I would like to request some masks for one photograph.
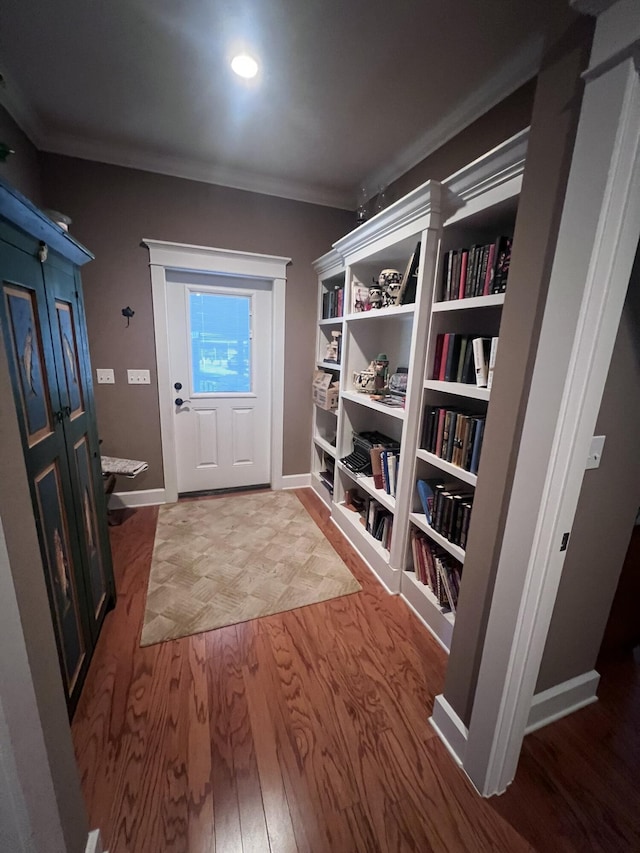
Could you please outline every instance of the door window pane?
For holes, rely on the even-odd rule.
[[[251,297],[190,292],[189,299],[193,393],[251,393]]]

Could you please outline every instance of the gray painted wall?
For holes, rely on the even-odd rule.
[[[640,454],[637,449],[640,432],[640,251],[636,258],[604,392],[595,434],[606,435],[605,449],[598,469],[586,470],[536,689],[539,692],[594,669],[640,502]],[[636,609],[640,615],[640,601]]]
[[[43,153],[42,170],[46,204],[69,215],[73,221],[71,232],[94,253],[97,259],[82,269],[92,367],[112,367],[116,373],[116,384],[95,386],[99,430],[105,454],[149,461],[149,471],[130,481],[119,478],[118,490],[159,488],[163,486],[158,399],[148,250],[139,244],[143,237],[155,239],[291,257],[287,273],[286,318],[284,448],[284,475],[309,472],[311,433],[311,385],[314,355],[317,279],[310,264],[355,224],[353,213],[171,177]],[[126,368],[150,368],[153,380],[150,386],[127,386]],[[120,310],[129,305],[136,313],[128,329]]]

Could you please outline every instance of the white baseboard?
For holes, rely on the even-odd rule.
[[[529,734],[596,701],[596,692],[600,677],[594,669],[533,696],[525,733]],[[430,722],[454,759],[459,766],[463,765],[468,737],[468,729],[443,695],[437,695],[435,701]]]
[[[153,489],[113,493],[110,496],[108,505],[109,509],[122,509],[128,507],[136,507],[156,505],[166,503],[166,497],[165,488],[160,489]]]
[[[108,853],[108,851],[104,851],[101,840],[100,831],[97,829],[90,832],[88,836],[87,844],[85,849],[85,853]]]
[[[284,475],[280,478],[280,482],[278,488],[283,490],[301,488],[307,487],[311,486],[311,476],[310,472],[305,474],[291,475]]]
[[[577,710],[597,701],[596,691],[599,683],[600,675],[593,669],[574,678],[534,695],[525,731],[528,734]]]
[[[458,765],[462,767],[466,750],[468,732],[467,728],[444,696],[440,693],[435,699],[432,716],[428,719]]]

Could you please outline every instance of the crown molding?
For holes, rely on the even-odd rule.
[[[333,244],[334,249],[349,263],[356,261],[362,256],[368,254],[375,243],[381,249],[390,234],[397,240],[415,234],[429,227],[439,227],[442,191],[440,182],[428,181],[423,184]]]
[[[515,177],[523,174],[525,165],[529,134],[529,128],[526,128],[443,181],[443,185],[448,192],[465,203],[475,197],[499,186]]]
[[[532,37],[497,73],[491,76],[484,86],[478,87],[440,122],[393,158],[388,165],[365,178],[358,186],[366,188],[368,198],[373,197],[380,186],[388,186],[437,150],[532,78],[538,74],[543,48],[543,37]],[[353,190],[356,198],[357,189]]]
[[[226,167],[218,164],[191,161],[187,158],[148,153],[129,146],[104,143],[67,134],[49,134],[41,146],[41,150],[62,155],[160,174],[308,203],[350,210],[355,209],[351,193]]]
[[[339,274],[344,271],[344,262],[341,256],[337,250],[332,249],[320,257],[313,262],[313,266],[319,278],[326,279]]]

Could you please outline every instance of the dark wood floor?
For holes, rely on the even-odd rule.
[[[434,696],[442,689],[446,660],[443,652],[399,597],[389,596],[326,519],[326,512],[308,490],[299,490],[300,497],[364,587],[359,594],[144,649],[138,647],[157,510],[143,507],[111,531],[119,594],[117,608],[107,618],[73,724],[73,735],[91,826],[100,828],[109,853],[162,853],[169,851],[233,853],[345,853],[385,851],[634,851],[640,850],[640,680],[637,666],[627,660],[611,666],[603,679],[600,702],[527,738],[515,782],[504,796],[485,801],[476,795],[427,722]]]

